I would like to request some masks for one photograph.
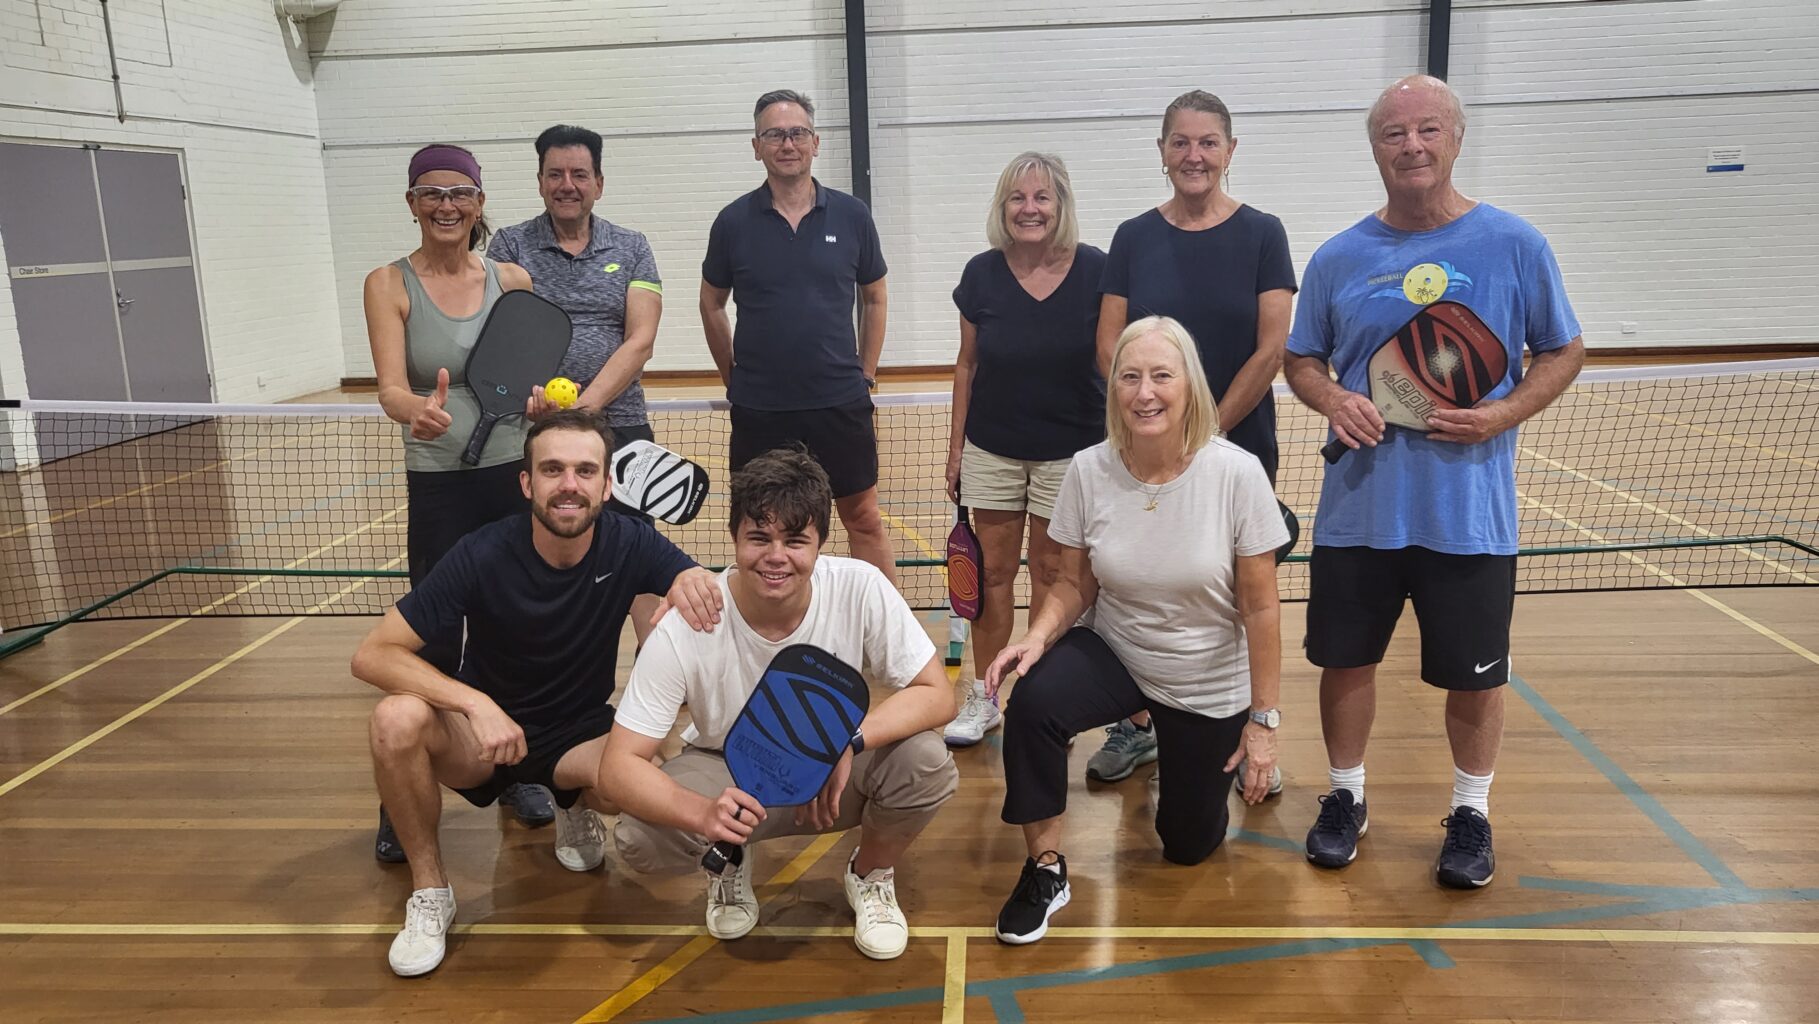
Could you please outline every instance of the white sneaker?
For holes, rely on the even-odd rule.
[[[728,941],[738,939],[749,933],[758,922],[759,907],[750,881],[754,856],[751,848],[745,848],[739,865],[728,864],[720,875],[708,874],[706,921],[707,931],[715,938]]]
[[[845,893],[855,913],[854,941],[859,950],[869,958],[877,960],[894,959],[903,953],[907,946],[908,924],[896,900],[893,868],[877,868],[861,879],[852,869],[857,856],[856,850],[843,875]]]
[[[968,747],[981,742],[986,733],[1001,726],[1003,719],[1002,710],[986,696],[983,682],[974,682],[957,716],[944,730],[944,738],[947,745],[953,747]]]
[[[389,963],[395,974],[405,977],[419,976],[434,970],[444,958],[446,947],[446,933],[456,914],[456,903],[451,887],[419,889],[413,892],[407,904],[405,925],[392,942],[389,953]]]
[[[597,815],[578,799],[574,806],[567,809],[557,808],[556,821],[555,855],[562,866],[572,871],[581,872],[593,870],[603,864],[606,840],[605,830]]]

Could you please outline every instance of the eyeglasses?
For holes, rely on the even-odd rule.
[[[443,199],[447,199],[459,207],[470,207],[476,204],[484,193],[480,187],[468,185],[444,187],[428,185],[420,185],[407,189],[407,196],[414,202],[435,206],[440,204]]]
[[[788,129],[774,128],[758,133],[757,137],[767,145],[775,147],[780,146],[787,140],[792,143],[801,144],[817,135],[812,128],[798,127],[793,127]]]

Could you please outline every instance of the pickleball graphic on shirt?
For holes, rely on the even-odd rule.
[[[1369,298],[1392,298],[1405,300],[1420,305],[1427,305],[1450,296],[1456,299],[1463,293],[1472,291],[1474,282],[1470,276],[1448,261],[1438,260],[1418,263],[1404,269],[1373,275],[1367,283],[1382,286],[1369,294]]]

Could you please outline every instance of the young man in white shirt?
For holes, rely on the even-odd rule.
[[[723,941],[743,937],[758,923],[751,845],[770,838],[862,828],[860,842],[844,873],[844,889],[856,915],[854,942],[867,957],[889,960],[903,953],[909,930],[894,893],[894,866],[957,788],[957,772],[939,731],[956,714],[952,691],[933,642],[884,574],[863,560],[819,555],[829,527],[832,495],[826,472],[804,452],[780,449],[757,457],[733,475],[729,523],[735,542],[735,565],[719,576],[725,602],[724,623],[712,633],[695,633],[676,615],[663,620],[647,642],[633,670],[601,762],[600,783],[622,810],[614,839],[623,862],[645,873],[683,873],[697,866],[710,843],[725,841],[739,847],[734,863],[708,881],[708,932]],[[735,785],[721,751],[725,737],[772,657],[791,644],[812,644],[859,668],[868,681],[898,691],[873,706],[820,794],[809,805],[770,812]],[[684,752],[658,767],[651,762],[686,703],[691,715]]]

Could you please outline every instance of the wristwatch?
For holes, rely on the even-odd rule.
[[[1275,731],[1280,725],[1280,712],[1278,708],[1271,708],[1264,711],[1250,710],[1249,715],[1249,721]]]
[[[861,727],[855,727],[850,746],[854,755],[856,756],[864,751],[865,747],[865,740]]]

